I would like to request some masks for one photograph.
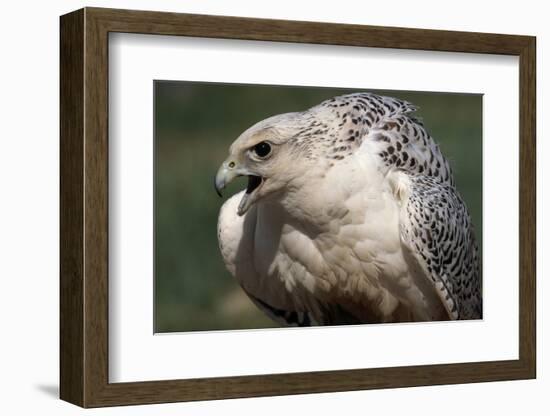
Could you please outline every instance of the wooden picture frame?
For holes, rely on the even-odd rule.
[[[535,160],[535,37],[335,24],[91,8],[86,8],[62,16],[60,20],[61,112],[60,128],[61,152],[60,333],[60,395],[62,399],[83,407],[91,407],[341,391],[536,378],[535,277],[536,219]],[[108,377],[108,67],[108,36],[110,32],[305,43],[509,55],[519,56],[520,179],[519,326],[519,359],[514,360],[297,373],[122,383],[110,383]]]

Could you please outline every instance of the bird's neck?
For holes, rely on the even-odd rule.
[[[276,198],[261,202],[263,214],[275,218],[279,218],[293,227],[312,237],[327,232],[336,227],[350,223],[358,219],[362,220],[370,207],[378,210],[383,203],[384,183],[382,175],[377,171],[367,172],[362,167],[341,167],[336,166],[322,174],[308,174],[300,178],[281,195]]]

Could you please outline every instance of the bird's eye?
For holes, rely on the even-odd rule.
[[[271,148],[270,144],[264,141],[257,143],[253,148],[254,152],[258,157],[263,158],[267,157],[270,153],[271,152]]]

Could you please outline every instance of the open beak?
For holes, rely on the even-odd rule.
[[[264,181],[262,177],[255,175],[247,169],[242,167],[236,162],[228,158],[220,167],[216,175],[214,183],[216,191],[221,198],[222,194],[221,191],[232,181],[237,177],[242,176],[248,176],[248,185],[245,193],[242,198],[238,207],[237,213],[240,217],[245,214],[253,203],[257,200],[257,192],[263,183]]]

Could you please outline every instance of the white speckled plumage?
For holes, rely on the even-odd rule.
[[[285,325],[295,325],[391,322],[481,318],[480,274],[477,247],[468,212],[455,187],[449,164],[419,121],[410,115],[415,110],[411,104],[392,98],[363,93],[332,98],[307,111],[276,116],[252,126],[233,143],[228,160],[224,163],[223,174],[256,176],[262,178],[260,187],[234,195],[221,207],[218,225],[218,239],[225,264],[254,302],[272,318]],[[262,142],[270,143],[270,154],[263,159],[254,153],[255,146]],[[244,213],[238,210],[244,197],[250,199]],[[233,174],[228,166],[236,166]]]

